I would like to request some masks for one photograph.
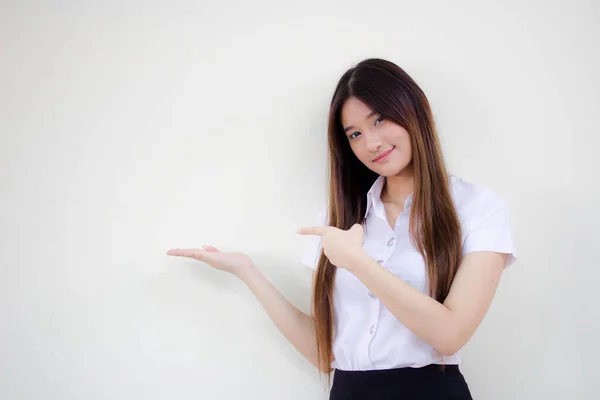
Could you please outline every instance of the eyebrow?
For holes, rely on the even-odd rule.
[[[369,119],[370,118],[376,114],[378,114],[377,111],[373,111],[365,117],[365,119]],[[349,130],[354,129],[354,126],[351,125],[343,129],[346,134]]]

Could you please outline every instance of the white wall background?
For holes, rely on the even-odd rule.
[[[167,248],[208,245],[247,252],[277,287],[302,310],[310,310],[310,270],[299,263],[307,238],[295,235],[296,228],[313,223],[325,192],[325,127],[329,101],[336,81],[346,69],[365,57],[385,57],[401,65],[422,87],[431,100],[451,172],[499,191],[510,203],[520,259],[506,274],[486,320],[463,352],[463,371],[477,400],[600,399],[597,344],[600,320],[596,302],[599,250],[598,118],[600,102],[599,3],[595,1],[295,1],[130,1],[124,2],[1,1],[0,12],[0,399],[327,399],[327,392],[315,369],[287,343],[242,282],[197,262],[165,256]]]

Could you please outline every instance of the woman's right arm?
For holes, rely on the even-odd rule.
[[[251,259],[247,255],[237,252],[222,252],[212,246],[203,246],[203,248],[193,249],[172,249],[167,252],[168,255],[192,258],[206,263],[216,269],[230,273],[238,277],[248,286],[274,323],[288,341],[307,359],[314,365],[318,367],[317,356],[316,328],[312,317],[302,312],[290,303],[264,276],[255,266]],[[329,373],[331,369],[322,372]]]
[[[270,318],[288,341],[307,359],[316,367],[318,366],[317,359],[317,349],[315,325],[312,317],[302,312],[287,300],[266,278],[254,265],[239,270],[236,274],[249,288],[265,310]],[[330,373],[331,369],[321,372]]]

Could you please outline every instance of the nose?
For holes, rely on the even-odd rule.
[[[379,148],[380,148],[382,144],[381,139],[379,135],[373,132],[370,132],[364,136],[366,136],[366,144],[368,151],[373,152],[377,152]]]

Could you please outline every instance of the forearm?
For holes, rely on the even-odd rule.
[[[265,277],[257,268],[251,267],[238,274],[240,278],[248,287],[253,293],[256,298],[261,304],[271,319],[287,340],[306,358],[314,365],[317,366],[317,356],[316,333],[314,323],[312,317],[302,312],[287,300]]]
[[[402,280],[361,251],[355,255],[351,271],[365,286],[371,290],[397,319],[412,332],[441,353],[447,355],[454,354],[462,345],[461,341],[460,326],[455,319],[454,313],[445,306]]]

